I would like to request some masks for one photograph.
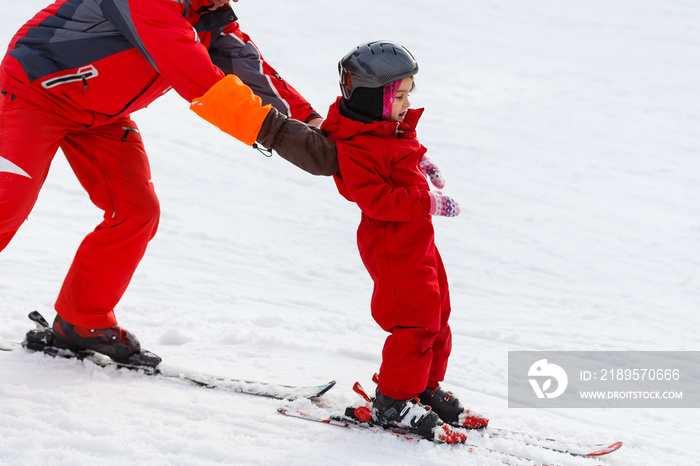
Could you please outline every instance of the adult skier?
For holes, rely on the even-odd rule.
[[[145,107],[171,88],[191,104],[190,108],[209,122],[249,146],[257,142],[314,175],[332,175],[338,169],[334,146],[315,128],[303,122],[319,125],[321,119],[308,102],[263,60],[257,48],[240,29],[228,0],[58,0],[35,15],[14,36],[0,67],[0,251],[4,249],[32,210],[57,150],[61,149],[92,202],[105,212],[103,220],[81,243],[55,303],[56,316],[53,326],[56,343],[71,348],[88,348],[108,355],[117,361],[156,365],[161,359],[141,351],[138,339],[117,324],[114,311],[158,226],[160,210],[140,132],[129,114]]]

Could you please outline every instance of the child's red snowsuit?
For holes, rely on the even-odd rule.
[[[0,252],[5,248],[31,211],[47,175],[52,159],[60,147],[92,202],[105,212],[103,221],[81,244],[56,302],[56,310],[68,323],[98,330],[116,325],[114,311],[158,226],[160,210],[151,180],[149,164],[141,136],[129,114],[145,107],[172,88],[189,102],[204,94],[227,74],[236,75],[266,103],[274,106],[282,113],[304,122],[319,116],[302,96],[269,66],[246,34],[240,30],[230,7],[211,11],[212,0],[58,0],[30,19],[15,35],[0,66]],[[197,141],[197,130],[193,127],[190,140]]]
[[[423,109],[409,109],[404,122],[386,122],[362,123],[343,116],[339,111],[340,97],[331,107],[322,129],[337,146],[340,171],[334,178],[342,196],[360,206],[362,215],[357,234],[358,247],[363,262],[374,282],[371,306],[373,319],[386,331],[392,333],[385,342],[378,389],[385,395],[399,399],[413,398],[428,387],[434,387],[443,380],[451,347],[451,331],[448,323],[450,308],[448,284],[442,261],[434,242],[434,232],[430,213],[429,184],[417,165],[427,149],[415,138],[415,128]]]

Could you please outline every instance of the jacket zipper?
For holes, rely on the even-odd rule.
[[[156,75],[137,95],[133,98],[118,112],[114,114],[104,114],[105,116],[110,117],[114,117],[122,113],[137,100],[153,85],[160,75]]]
[[[89,66],[86,70],[80,72],[81,70],[76,74],[62,76],[42,82],[42,87],[47,89],[70,82],[81,81],[83,82],[84,90],[86,93],[88,89],[87,83],[87,79],[97,76],[98,74],[97,70],[93,66]]]

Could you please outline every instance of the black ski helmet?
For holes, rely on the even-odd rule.
[[[418,64],[410,52],[400,44],[390,41],[381,40],[362,44],[356,47],[342,58],[339,63],[340,85],[342,94],[345,99],[350,100],[356,88],[380,88],[394,81],[416,75],[418,71]]]

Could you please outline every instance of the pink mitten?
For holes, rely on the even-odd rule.
[[[423,155],[420,161],[419,166],[420,170],[429,178],[431,182],[436,188],[441,189],[445,186],[445,181],[441,174],[439,168],[425,155]]]
[[[435,192],[429,192],[431,204],[429,213],[432,215],[451,217],[457,216],[461,211],[458,203],[454,199]]]

